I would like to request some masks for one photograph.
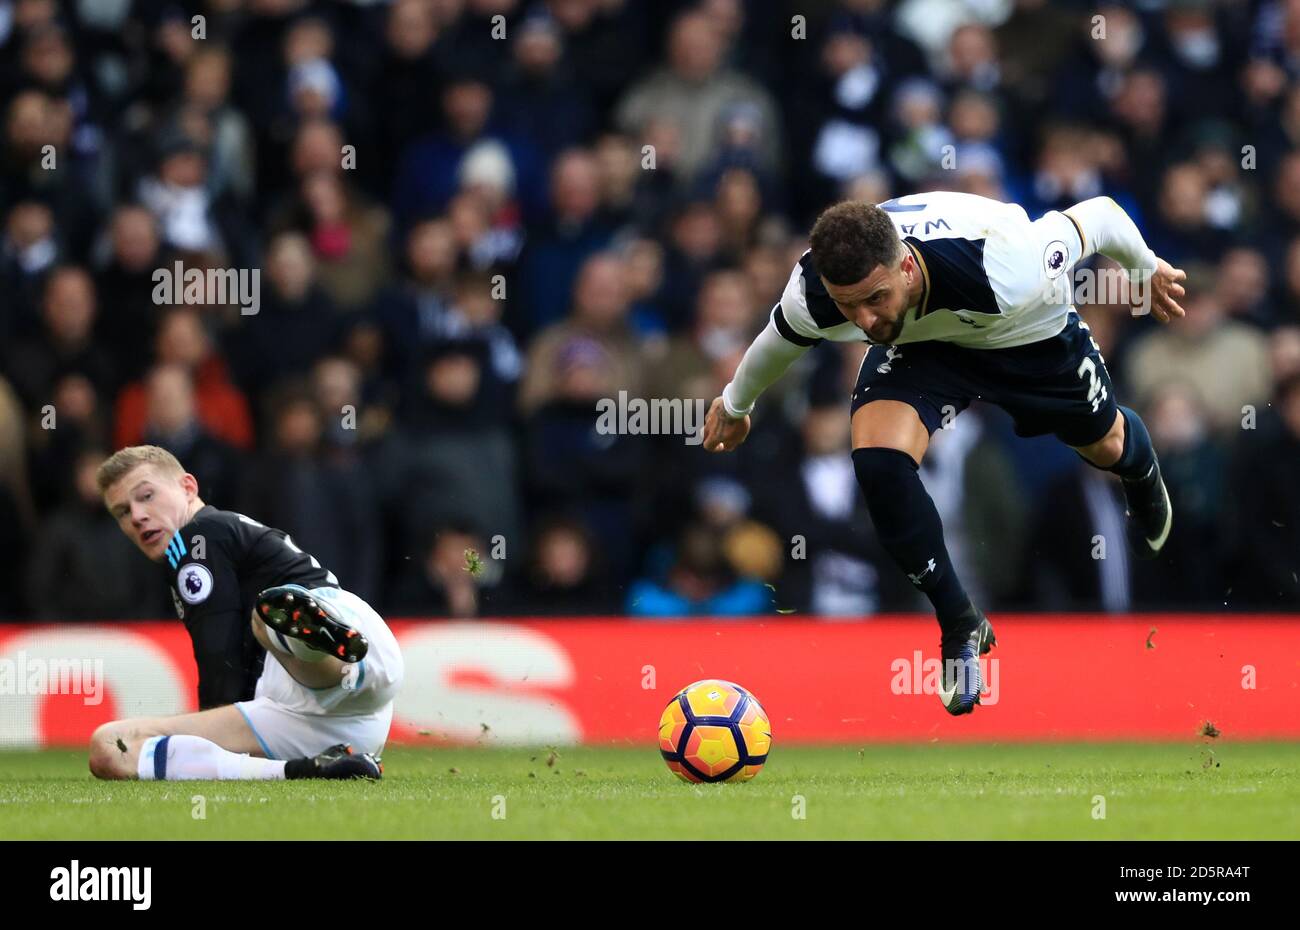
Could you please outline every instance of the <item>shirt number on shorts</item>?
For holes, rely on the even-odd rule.
[[[1087,399],[1092,404],[1092,412],[1097,412],[1102,404],[1108,397],[1107,391],[1098,374],[1096,364],[1091,358],[1085,357],[1077,369],[1077,374],[1080,379],[1087,377],[1089,384]]]

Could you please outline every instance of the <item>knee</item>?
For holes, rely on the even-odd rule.
[[[94,731],[90,740],[88,756],[89,769],[96,778],[112,780],[129,778],[135,773],[129,770],[126,763],[129,758],[128,752],[124,750],[125,743],[116,721],[102,725]]]
[[[1123,455],[1125,442],[1124,434],[1121,428],[1116,428],[1100,440],[1079,450],[1080,454],[1095,466],[1105,469],[1113,466],[1118,463]]]
[[[1124,452],[1124,439],[1123,434],[1109,436],[1102,440],[1094,454],[1094,461],[1104,467],[1110,467],[1118,463]]]
[[[877,494],[887,494],[917,473],[918,465],[909,454],[896,449],[883,447],[867,447],[855,449],[852,454],[854,468],[859,484],[868,499]]]

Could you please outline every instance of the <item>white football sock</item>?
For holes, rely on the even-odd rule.
[[[142,746],[138,764],[138,777],[142,780],[186,780],[205,779],[228,780],[273,780],[284,779],[285,761],[253,757],[231,752],[204,738],[187,735],[150,737]]]

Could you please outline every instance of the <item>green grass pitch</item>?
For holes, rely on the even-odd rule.
[[[1050,839],[1293,839],[1300,837],[1300,743],[1188,743],[1182,744],[944,744],[850,747],[775,747],[768,764],[752,783],[733,785],[687,785],[668,773],[653,747],[519,749],[391,747],[385,757],[385,778],[381,783],[305,782],[96,782],[79,751],[0,752],[0,839],[288,839],[292,838],[425,839],[681,838],[860,839],[1025,838]],[[201,795],[204,817],[196,819]]]

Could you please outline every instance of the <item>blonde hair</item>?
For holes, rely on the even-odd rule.
[[[132,470],[142,465],[154,465],[165,474],[179,476],[186,472],[176,457],[165,449],[153,445],[128,446],[117,451],[99,466],[96,477],[98,488],[102,494]]]

